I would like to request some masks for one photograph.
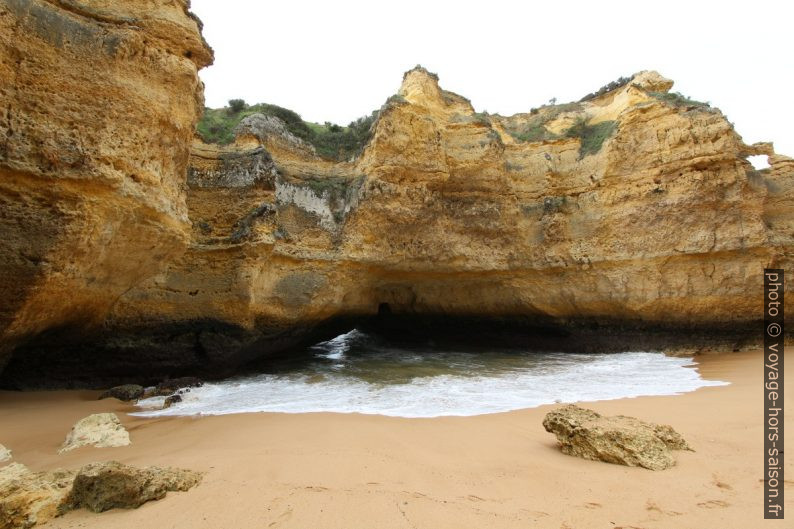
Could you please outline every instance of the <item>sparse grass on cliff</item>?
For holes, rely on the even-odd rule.
[[[557,135],[547,130],[543,124],[535,124],[530,126],[519,132],[510,132],[515,139],[522,142],[533,142],[557,139]]]
[[[340,193],[345,191],[349,182],[348,178],[342,177],[324,177],[326,178],[308,179],[304,181],[306,185],[319,196],[323,195],[327,192],[334,193]]]
[[[235,100],[235,105],[217,109],[206,108],[197,128],[200,136],[206,143],[229,144],[234,140],[234,130],[241,120],[255,113],[278,117],[285,123],[287,130],[299,138],[314,146],[319,155],[329,159],[344,160],[358,155],[370,138],[372,125],[377,117],[377,111],[368,116],[357,119],[345,127],[330,123],[320,124],[303,121],[297,113],[279,106],[262,103],[248,106],[239,100]]]
[[[530,117],[525,121],[521,122],[508,119],[502,121],[502,124],[507,132],[515,139],[522,142],[529,142],[546,141],[558,139],[558,135],[548,130],[545,125],[557,119],[562,114],[568,112],[575,112],[582,109],[581,103],[566,103],[557,105],[545,105],[539,108],[534,108],[530,113]]]
[[[579,138],[581,142],[580,151],[580,159],[588,155],[597,153],[601,148],[605,140],[611,136],[617,129],[617,121],[605,121],[592,125],[588,124],[585,119],[580,119],[571,127],[565,132],[565,136],[573,138]]]
[[[650,95],[661,101],[677,107],[693,107],[710,108],[710,103],[694,100],[678,92],[673,93],[669,92],[649,92]]]
[[[580,102],[588,101],[594,99],[624,86],[631,82],[634,78],[633,74],[632,76],[626,77],[621,77],[603,86],[598,90],[596,92],[590,93],[581,98]]]
[[[316,195],[321,196],[327,193],[339,199],[349,198],[349,194],[360,186],[363,181],[363,176],[353,177],[340,176],[334,177],[328,177],[319,178],[310,178],[303,181],[303,184],[309,187]]]

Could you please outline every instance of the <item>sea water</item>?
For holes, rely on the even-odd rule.
[[[689,358],[670,357],[658,352],[630,352],[599,354],[547,352],[532,352],[513,347],[476,348],[438,346],[431,343],[398,346],[356,329],[328,341],[314,345],[300,361],[280,367],[272,372],[208,383],[183,394],[182,401],[162,410],[163,397],[142,400],[138,404],[141,410],[133,415],[150,417],[230,414],[252,412],[273,412],[292,413],[325,412],[374,414],[403,417],[467,416],[535,407],[545,404],[603,400],[655,395],[673,395],[693,391],[701,387],[727,385],[725,381],[703,380]]]

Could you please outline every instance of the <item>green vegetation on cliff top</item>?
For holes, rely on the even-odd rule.
[[[597,153],[601,148],[605,140],[611,136],[617,130],[617,121],[605,121],[591,125],[584,119],[580,119],[564,133],[568,137],[580,139],[580,159],[588,155]]]
[[[371,128],[377,116],[377,111],[351,122],[348,126],[341,126],[327,122],[323,124],[306,122],[295,112],[276,105],[261,103],[247,106],[243,100],[231,100],[228,107],[216,109],[206,108],[202,117],[198,124],[198,133],[202,140],[209,143],[228,144],[234,140],[234,129],[242,119],[256,113],[277,117],[285,123],[287,130],[297,137],[312,145],[321,157],[339,160],[346,160],[359,154],[371,137]]]

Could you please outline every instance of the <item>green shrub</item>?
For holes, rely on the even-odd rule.
[[[243,99],[231,99],[228,101],[229,105],[229,109],[231,113],[238,113],[245,109],[247,105]]]
[[[407,101],[403,96],[398,94],[394,94],[388,98],[386,103],[387,105],[396,104],[394,105],[400,104],[407,103]]]
[[[234,140],[234,130],[241,120],[255,113],[278,117],[282,120],[290,133],[314,146],[319,155],[331,159],[344,160],[359,154],[370,138],[372,126],[377,117],[377,111],[352,122],[346,127],[331,123],[319,124],[306,122],[294,111],[275,105],[263,103],[247,106],[243,101],[243,108],[235,111],[240,106],[232,107],[232,103],[239,100],[231,100],[229,107],[218,109],[206,109],[197,127],[198,134],[206,143],[229,144]]]
[[[605,140],[611,136],[617,129],[617,121],[604,121],[591,126],[587,122],[585,118],[579,119],[578,121],[564,133],[567,137],[580,139],[580,159],[588,155],[597,153],[601,148]]]
[[[316,125],[312,127],[313,135],[307,141],[313,145],[317,153],[324,157],[339,160],[345,160],[359,155],[370,138],[373,125],[379,112],[375,111],[368,116],[360,118],[350,123],[345,127],[329,123],[322,125]]]

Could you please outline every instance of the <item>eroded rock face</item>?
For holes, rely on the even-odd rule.
[[[747,146],[719,110],[669,94],[673,82],[654,72],[640,72],[626,85],[586,102],[552,106],[510,117],[478,115],[466,99],[441,89],[435,76],[419,68],[407,73],[400,91],[381,110],[364,154],[352,162],[334,162],[317,157],[308,146],[268,118],[253,116],[240,126],[236,144],[217,148],[213,164],[204,145],[196,142],[191,163],[205,174],[217,174],[215,187],[193,182],[188,191],[189,214],[195,226],[191,248],[186,257],[120,299],[111,318],[144,327],[153,321],[184,325],[183,338],[168,342],[193,369],[207,364],[230,365],[296,344],[308,331],[323,322],[374,316],[384,305],[392,315],[474,316],[577,330],[577,324],[639,329],[670,329],[683,347],[697,345],[702,331],[717,339],[716,347],[730,350],[752,334],[760,309],[757,293],[763,267],[790,264],[792,243],[792,160],[773,153],[770,144]],[[267,178],[233,166],[223,178],[226,161],[261,149],[269,154]],[[745,158],[752,154],[770,154],[771,170],[755,171]],[[578,348],[590,344],[588,337],[575,343]]]
[[[66,498],[70,492],[73,479],[75,475],[74,471],[61,470],[40,472],[33,472],[20,463],[13,463],[4,467],[0,467],[0,529],[26,529],[46,522],[59,515]]]
[[[72,427],[58,453],[63,453],[84,446],[93,446],[98,448],[127,446],[131,444],[129,434],[114,413],[102,413],[91,415],[80,420]]]
[[[0,529],[25,529],[40,525],[73,509],[86,508],[95,512],[101,512],[115,508],[136,508],[146,502],[163,498],[170,491],[186,491],[200,483],[202,477],[201,473],[182,469],[154,467],[138,468],[112,461],[85,465],[79,471],[63,470],[34,472],[21,464],[15,462],[0,469]]]
[[[155,467],[137,468],[113,461],[104,463],[94,463],[84,466],[75,476],[72,489],[66,501],[68,509],[86,508],[94,512],[102,512],[115,508],[136,508],[149,501],[162,499],[168,491],[186,491],[200,483],[202,477],[201,473],[183,469]]]
[[[10,450],[1,444],[0,445],[0,463],[8,461],[12,459],[12,454],[11,450]]]
[[[547,431],[556,435],[563,453],[591,460],[646,468],[652,470],[664,470],[676,464],[671,450],[691,450],[685,440],[671,426],[648,423],[632,417],[623,416],[605,417],[591,410],[572,405],[568,405],[548,413],[544,419],[543,426]]]
[[[194,142],[188,174],[187,211],[191,226],[188,250],[177,257],[163,256],[153,274],[119,297],[105,320],[104,331],[74,346],[42,338],[7,369],[6,380],[30,381],[43,366],[64,385],[100,376],[139,381],[192,372],[210,377],[228,374],[238,366],[300,344],[316,333],[389,313],[391,317],[478,318],[487,322],[556,329],[556,339],[538,343],[545,347],[604,350],[629,347],[624,331],[634,333],[632,346],[655,350],[664,346],[739,348],[756,339],[761,300],[757,294],[763,267],[789,267],[794,233],[794,161],[773,151],[771,144],[746,145],[719,110],[669,93],[673,82],[654,72],[640,72],[624,85],[584,102],[547,106],[510,117],[476,113],[467,99],[440,88],[437,77],[420,68],[407,72],[399,92],[382,107],[363,153],[352,161],[338,162],[320,158],[312,147],[290,134],[277,119],[254,114],[241,123],[235,143],[225,147]],[[758,153],[768,155],[771,169],[756,172],[745,158]],[[86,364],[96,358],[94,373],[86,373]]]
[[[200,24],[188,11],[188,0],[165,0],[122,2],[23,0],[0,0],[0,299],[0,369],[8,361],[10,351],[41,333],[55,330],[84,337],[83,331],[103,322],[118,296],[185,252],[189,231],[184,183],[191,138],[203,105],[203,89],[196,72],[212,61],[212,53],[200,35]]]

